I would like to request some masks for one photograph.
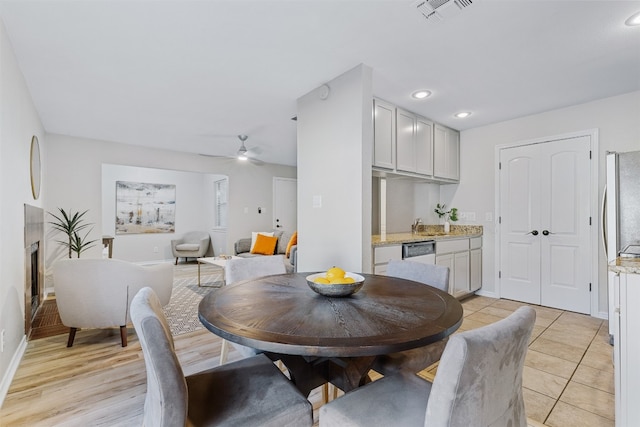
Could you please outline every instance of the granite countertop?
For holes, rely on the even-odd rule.
[[[628,258],[618,257],[615,262],[610,263],[608,269],[613,272],[631,274],[640,274],[640,258]]]
[[[372,235],[372,246],[379,246],[390,245],[429,240],[444,240],[448,239],[478,237],[483,234],[483,226],[456,225],[452,225],[449,233],[445,235],[442,225],[421,225],[417,233],[405,232],[407,233],[388,233],[384,235]]]

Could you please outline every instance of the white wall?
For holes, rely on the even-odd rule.
[[[41,156],[46,154],[47,146],[42,125],[14,55],[3,24],[0,19],[0,201],[0,290],[0,331],[4,331],[4,348],[0,355],[0,406],[4,399],[9,383],[25,345],[24,336],[24,311],[25,307],[24,294],[25,271],[24,248],[24,204],[41,207],[46,190],[42,189],[39,200],[34,200],[31,192],[30,169],[30,147],[32,136],[36,134],[40,143]]]
[[[484,220],[486,213],[494,213],[495,201],[495,147],[499,145],[597,128],[599,132],[599,153],[594,153],[599,159],[598,188],[600,198],[605,182],[605,163],[604,159],[606,151],[625,151],[640,150],[640,91],[630,93],[557,110],[529,116],[492,125],[461,132],[461,173],[460,184],[443,186],[441,192],[442,200],[464,212],[476,212],[477,223],[484,225],[483,252],[483,293],[494,296],[497,290],[495,284],[495,228],[494,221],[488,222]],[[600,245],[599,277],[595,279],[598,285],[600,313],[607,313],[606,277],[606,262],[603,251]],[[597,217],[594,222],[599,228],[601,221]]]
[[[349,271],[371,271],[371,192],[372,180],[371,169],[372,147],[372,70],[368,67],[361,65],[328,82],[330,92],[327,100],[320,99],[318,88],[298,99],[297,111],[298,141],[297,151],[298,181],[298,271],[322,271],[336,264]],[[322,205],[314,207],[314,198]]]
[[[173,257],[170,244],[170,240],[178,238],[188,231],[211,231],[215,200],[213,196],[213,182],[226,177],[220,175],[118,165],[104,164],[102,168],[102,227],[96,227],[96,239],[100,234],[114,236],[113,257],[132,262],[144,262],[170,259]],[[139,234],[124,234],[116,235],[115,226],[116,198],[116,181],[138,182],[160,184],[171,184],[176,186],[176,202],[175,233]]]

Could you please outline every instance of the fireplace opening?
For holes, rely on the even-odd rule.
[[[40,287],[38,258],[39,252],[39,241],[30,246],[30,250],[31,254],[30,256],[31,268],[31,320],[33,320],[40,305],[40,294],[41,296]]]
[[[24,249],[24,305],[25,333],[28,339],[29,339],[32,328],[32,322],[37,311],[44,301],[44,291],[45,287],[44,270],[45,265],[44,256],[44,209],[26,204],[25,204]]]

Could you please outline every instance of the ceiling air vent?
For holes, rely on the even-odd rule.
[[[431,22],[438,22],[457,14],[467,7],[472,5],[473,0],[419,0],[412,4],[418,12],[426,19]]]

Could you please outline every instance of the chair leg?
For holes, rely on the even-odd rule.
[[[227,358],[229,349],[228,346],[229,346],[228,341],[223,339],[221,349],[219,365],[222,365],[226,363]]]
[[[175,264],[176,266],[178,262],[178,257],[176,257]]]
[[[126,325],[122,325],[124,326],[120,326],[121,343],[122,347],[126,347],[127,345],[127,329]]]
[[[72,327],[71,327],[69,331],[69,335],[67,345],[67,347],[72,347],[77,329],[78,328]]]

